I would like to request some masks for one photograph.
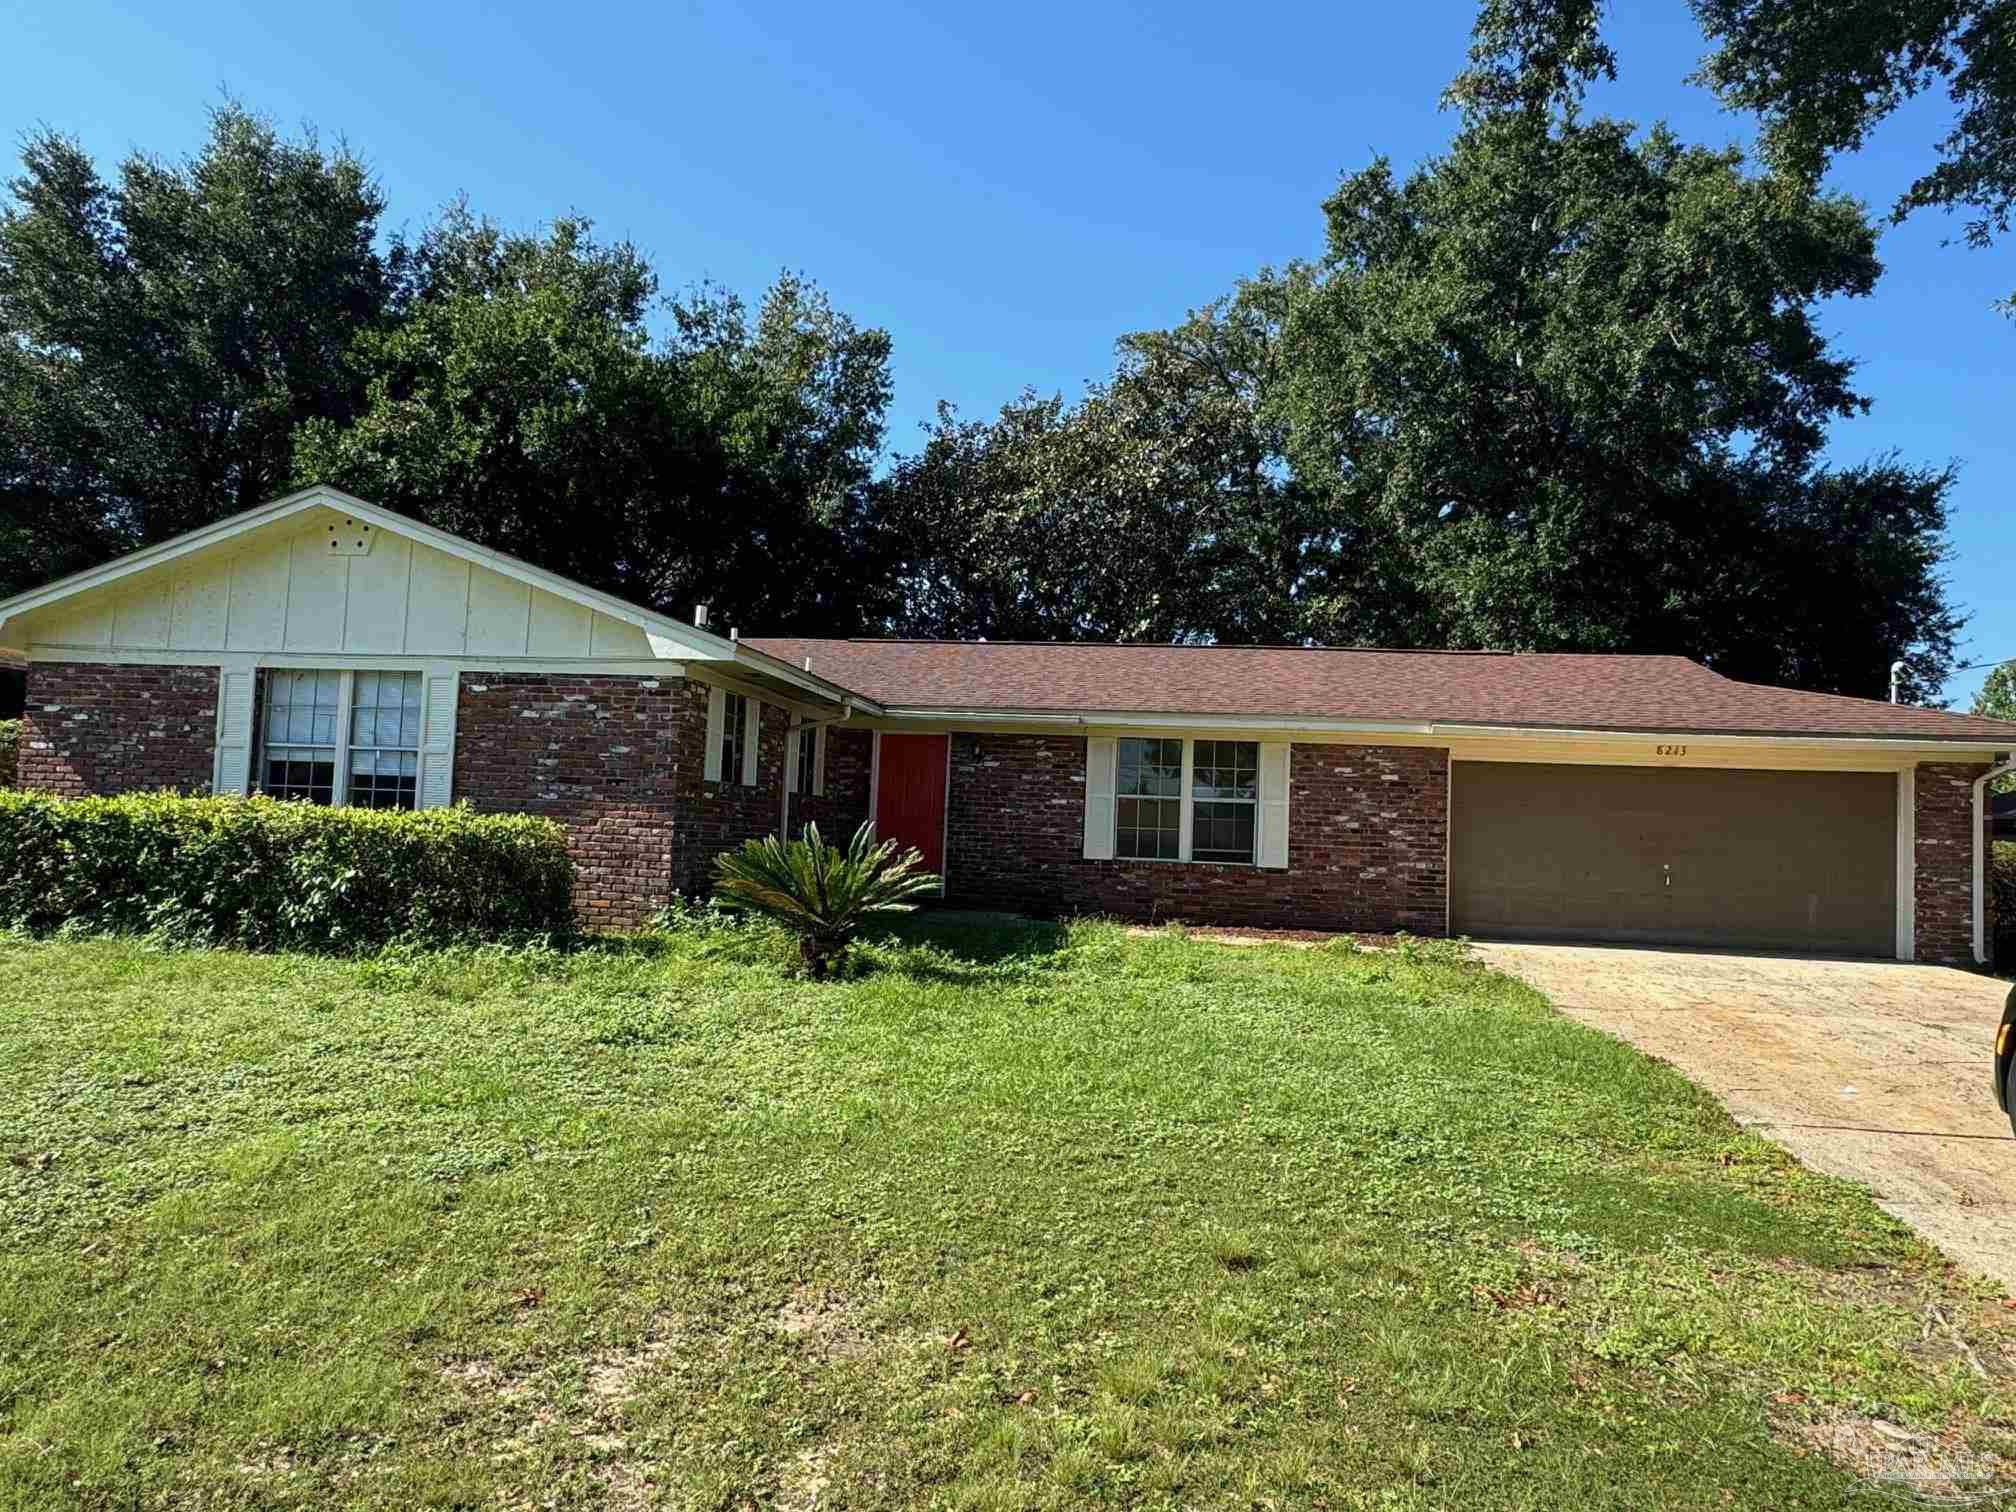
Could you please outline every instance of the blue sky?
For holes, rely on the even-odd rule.
[[[1434,103],[1465,49],[1471,3],[1237,8],[1191,0],[1131,5],[728,5],[709,0],[653,5],[243,5],[192,0],[141,8],[20,0],[0,21],[6,127],[59,126],[108,161],[134,146],[175,155],[194,147],[221,89],[279,120],[342,136],[378,170],[391,201],[388,224],[418,227],[458,192],[495,219],[522,227],[572,209],[645,248],[671,286],[707,277],[753,295],[785,267],[805,271],[854,317],[892,332],[896,386],[890,446],[906,451],[940,397],[981,416],[1025,385],[1068,392],[1107,371],[1117,334],[1171,323],[1258,266],[1321,251],[1320,202],[1339,177],[1383,151],[1404,168],[1444,143],[1454,124]],[[1888,273],[1872,300],[1838,302],[1825,313],[1844,350],[1859,356],[1873,415],[1837,428],[1833,454],[1846,462],[1894,448],[1911,460],[1961,464],[1954,504],[1952,594],[1973,616],[1960,660],[2016,656],[2016,515],[2006,503],[2016,475],[2010,380],[2016,325],[1988,308],[2016,285],[2016,243],[1985,253],[1940,246],[1952,223],[1923,217],[1884,237]],[[1683,0],[1636,0],[1607,20],[1623,71],[1596,106],[1644,122],[1663,117],[1694,142],[1740,141],[1750,129],[1684,80],[1703,47]],[[1840,185],[1882,207],[1923,161],[1943,118],[1938,97],[1917,104],[1835,174]],[[1946,695],[1964,704],[1985,674],[1957,675]]]

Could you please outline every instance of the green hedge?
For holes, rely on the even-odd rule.
[[[22,724],[20,720],[0,720],[0,788],[14,787],[18,776],[18,761]]]
[[[44,932],[68,926],[97,932],[157,933],[177,941],[265,949],[364,951],[400,939],[431,943],[572,931],[572,869],[561,827],[546,819],[477,814],[463,807],[414,813],[331,808],[259,798],[185,798],[161,794],[71,800],[0,791],[0,925]]]
[[[1989,885],[1996,934],[1992,947],[1994,965],[2004,973],[2016,971],[2016,841],[1999,841],[1992,846]]]

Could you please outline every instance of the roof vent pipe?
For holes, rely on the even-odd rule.
[[[1894,705],[1900,703],[1900,683],[1902,675],[1907,668],[1907,663],[1902,659],[1892,662],[1890,669],[1890,702]]]
[[[698,628],[706,628],[708,621],[708,605],[702,603],[695,606],[693,623]]]

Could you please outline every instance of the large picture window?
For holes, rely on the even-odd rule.
[[[1117,834],[1115,856],[1136,859],[1180,859],[1181,848],[1183,741],[1175,739],[1129,739],[1118,741],[1116,800]]]
[[[1260,745],[1256,742],[1121,737],[1116,748],[1114,857],[1125,859],[1176,860],[1244,864],[1257,864]]]
[[[357,672],[272,669],[262,674],[258,789],[266,795],[328,805],[410,809],[417,807],[423,681],[419,672]]]

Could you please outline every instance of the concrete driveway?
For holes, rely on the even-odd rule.
[[[1532,983],[1566,1013],[1666,1060],[1723,1100],[1739,1123],[1784,1145],[1810,1168],[1865,1183],[1885,1210],[1913,1226],[1953,1258],[2016,1291],[2016,1139],[1992,1098],[1989,1055],[2009,983],[1944,967],[1649,948],[1479,942],[1476,953],[1489,964]]]

